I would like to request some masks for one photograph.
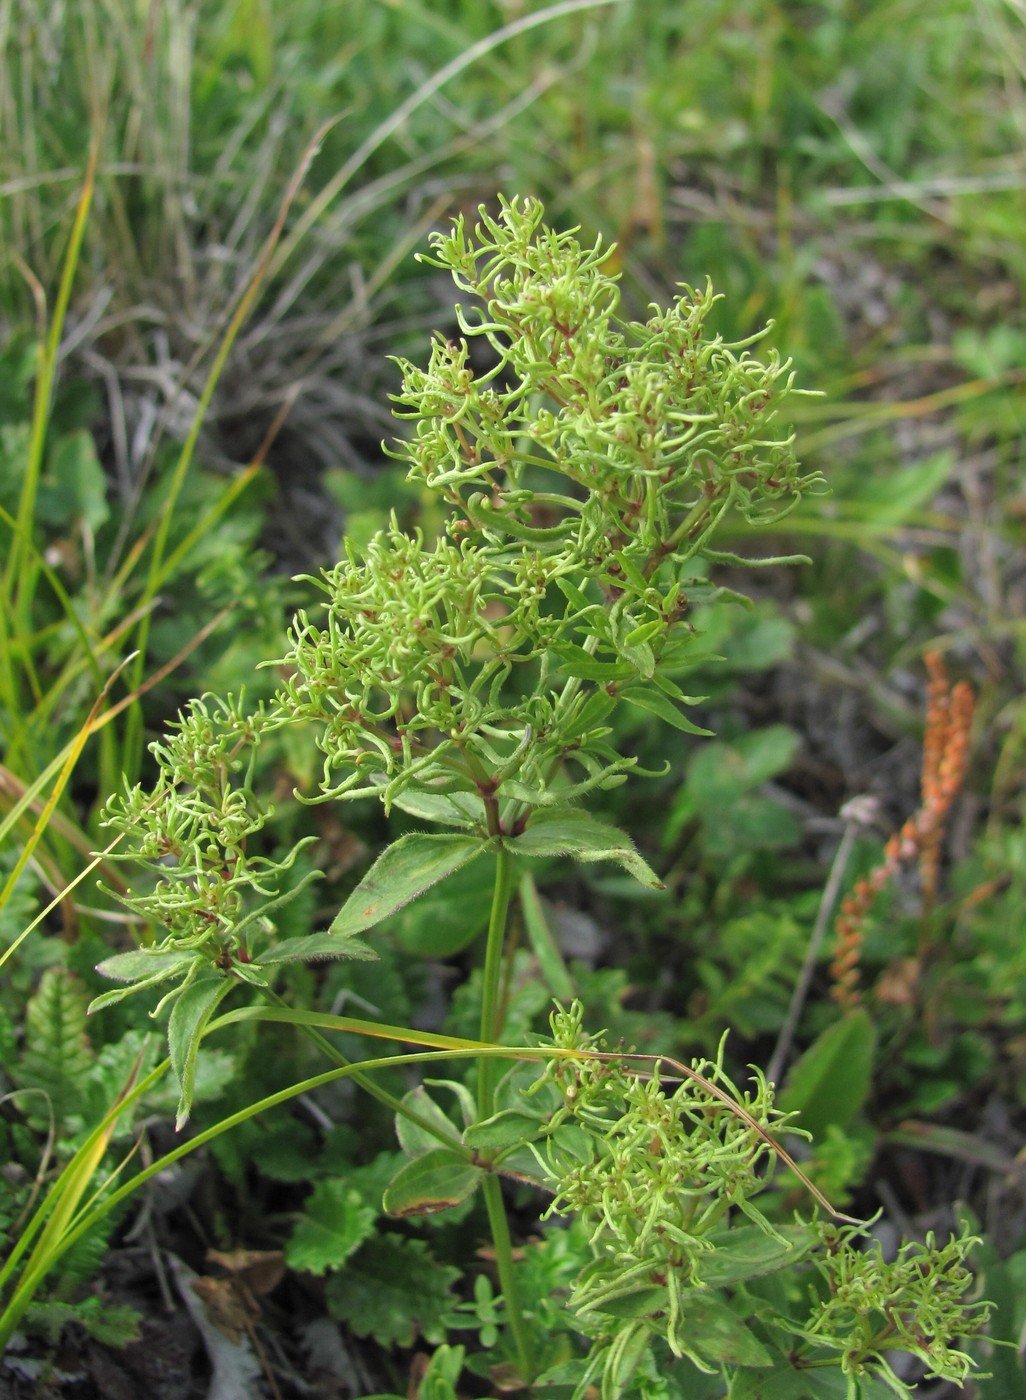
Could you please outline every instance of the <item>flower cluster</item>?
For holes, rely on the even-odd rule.
[[[965,1230],[940,1247],[931,1233],[923,1245],[907,1242],[891,1261],[885,1259],[878,1243],[861,1249],[852,1246],[852,1232],[825,1227],[827,1250],[816,1263],[827,1283],[827,1295],[802,1333],[808,1340],[839,1350],[843,1372],[854,1377],[881,1370],[903,1395],[908,1393],[889,1366],[886,1354],[900,1351],[916,1356],[927,1368],[927,1378],[941,1378],[963,1385],[974,1365],[963,1346],[985,1330],[990,1304],[969,1299],[975,1280],[965,1260],[972,1246],[979,1242]]]
[[[477,310],[457,309],[463,340],[436,339],[427,370],[403,360],[397,416],[413,421],[411,437],[394,451],[418,479],[454,508],[443,538],[430,547],[392,526],[325,576],[326,621],[297,616],[281,663],[290,675],[277,699],[282,722],[310,721],[325,759],[319,800],[378,793],[388,805],[420,792],[469,794],[479,802],[482,831],[515,833],[558,784],[567,799],[567,764],[577,765],[577,785],[618,781],[626,762],[606,744],[608,713],[621,700],[695,733],[682,708],[692,701],[674,679],[691,666],[689,591],[711,589],[687,576],[696,556],[716,557],[710,537],[725,513],[736,508],[748,521],[778,520],[817,479],[799,475],[791,435],[776,430],[775,419],[791,384],[788,367],[771,354],[764,363],[705,329],[715,296],[689,289],[643,323],[619,319],[616,280],[603,269],[606,253],[543,227],[541,205],[503,201],[498,218],[483,212],[473,235],[460,219],[451,234],[434,236],[432,260],[478,300]],[[481,372],[469,342],[481,340],[491,366]]]

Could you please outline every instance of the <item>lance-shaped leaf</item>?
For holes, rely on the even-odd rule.
[[[171,1065],[180,1087],[180,1096],[175,1129],[179,1131],[186,1121],[190,1112],[195,1083],[197,1057],[204,1030],[220,1002],[234,986],[233,981],[225,976],[217,975],[198,979],[183,990],[174,1003],[169,1020],[168,1039]]]
[[[137,991],[177,976],[184,976],[195,961],[203,957],[197,950],[161,949],[138,949],[114,955],[98,964],[96,970],[102,975],[130,985],[106,992],[93,999],[88,1008],[88,1015],[116,1003]]]
[[[685,733],[701,736],[708,736],[713,732],[695,724],[684,715],[667,695],[654,686],[632,685],[618,690],[618,698],[631,705],[651,713]]]
[[[296,961],[313,961],[342,957],[363,960],[377,960],[378,955],[361,940],[349,935],[340,935],[328,930],[323,930],[312,934],[285,940],[259,955],[260,966],[267,966]]]
[[[386,848],[353,891],[331,925],[331,935],[348,936],[373,926],[408,903],[429,888],[483,853],[490,843],[481,837],[461,835],[410,833]]]
[[[580,861],[612,860],[619,864],[641,883],[656,889],[664,888],[663,883],[639,853],[626,833],[579,810],[562,807],[536,811],[528,827],[520,836],[508,839],[505,844],[513,854],[524,856],[545,856],[568,855]]]
[[[392,801],[392,805],[420,819],[468,829],[485,828],[485,813],[482,800],[478,794],[459,791],[448,793],[437,793],[416,789],[399,793]]]

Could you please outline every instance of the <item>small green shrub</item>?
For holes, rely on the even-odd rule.
[[[525,1045],[510,1004],[508,929],[516,866],[555,857],[614,862],[649,889],[662,883],[626,834],[584,809],[592,794],[621,785],[639,763],[613,748],[611,718],[622,705],[699,735],[681,681],[703,658],[690,617],[696,602],[724,596],[707,571],[740,559],[716,549],[715,529],[729,512],[755,523],[777,522],[818,479],[800,474],[790,437],[774,421],[790,385],[787,366],[706,332],[713,294],[686,288],[670,309],[639,323],[621,320],[605,252],[544,228],[540,205],[526,200],[435,240],[434,257],[480,305],[456,312],[465,341],[437,340],[426,371],[404,361],[399,413],[414,424],[400,458],[453,512],[435,542],[391,525],[323,576],[325,618],[297,614],[280,667],[286,678],[269,704],[197,700],[153,751],[160,775],[154,788],[131,787],[108,805],[107,823],[125,838],[116,858],[141,862],[152,874],[123,900],[144,925],[164,928],[159,941],[105,959],[100,970],[125,984],[93,1001],[95,1011],[151,987],[161,990],[181,1123],[189,1114],[205,1037],[234,1022],[277,1021],[306,1028],[338,1068],[269,1097],[266,1104],[333,1077],[354,1077],[396,1112],[405,1159],[384,1189],[383,1210],[403,1220],[463,1208],[481,1193],[493,1236],[502,1303],[476,1303],[485,1349],[521,1379],[583,1395],[599,1373],[604,1396],[644,1393],[667,1356],[720,1378],[732,1397],[751,1393],[749,1376],[771,1374],[782,1395],[808,1394],[808,1374],[839,1366],[851,1392],[909,1394],[883,1355],[892,1346],[914,1353],[936,1374],[963,1380],[971,1362],[958,1343],[984,1326],[987,1307],[966,1302],[969,1235],[883,1263],[831,1220],[771,1220],[773,1164],[782,1159],[833,1215],[779,1142],[784,1125],[765,1080],[741,1091],[716,1059],[691,1064],[607,1049],[584,1031],[579,1002],[554,1014],[552,1041]],[[360,936],[433,886],[482,859],[493,864],[493,893],[477,990],[477,1040],[282,1006],[273,985],[292,963],[375,956]],[[318,872],[302,868],[307,839],[281,858],[260,854],[270,808],[255,792],[256,754],[266,736],[299,727],[311,734],[322,763],[309,803],[373,798],[443,832],[408,831],[377,857],[328,929],[279,938],[275,924]],[[433,1259],[426,1244],[389,1231],[372,1239],[374,1205],[343,1178],[318,1185],[289,1247],[295,1263],[329,1275],[328,1306],[384,1345],[443,1339],[454,1272]],[[590,1341],[589,1355],[561,1359],[536,1334],[546,1312],[524,1292],[499,1183],[504,1174],[554,1191],[551,1211],[579,1217],[586,1254],[569,1285],[573,1330]],[[454,1118],[422,1089],[395,1100],[369,1073],[374,1066],[467,1057],[480,1060],[475,1085],[446,1081],[459,1109]],[[335,1028],[430,1047],[351,1065],[322,1035]],[[780,764],[777,737],[735,749],[739,794]],[[241,985],[258,995],[254,1006],[216,1015]],[[398,1274],[414,1279],[420,1306],[404,1316]],[[488,348],[489,367],[475,372],[468,347],[475,337]],[[197,1135],[198,1144],[256,1110],[257,1105]],[[934,1308],[917,1328],[917,1282]],[[498,1081],[499,1056],[527,1062]]]

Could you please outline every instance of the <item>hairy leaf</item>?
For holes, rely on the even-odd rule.
[[[429,888],[483,853],[488,844],[481,838],[472,836],[411,833],[390,845],[378,858],[350,896],[331,925],[331,935],[338,936],[356,934],[376,924],[408,903]]]
[[[515,855],[550,856],[567,854],[580,861],[612,860],[620,864],[641,883],[657,889],[663,888],[663,883],[639,854],[629,836],[615,827],[600,821],[577,809],[561,807],[536,812],[526,831],[518,837],[508,839],[506,844]]]

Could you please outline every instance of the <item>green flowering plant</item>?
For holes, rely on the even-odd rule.
[[[780,412],[792,386],[789,364],[709,332],[712,290],[684,287],[671,306],[637,322],[623,318],[606,250],[544,227],[538,202],[524,199],[434,237],[430,262],[449,271],[474,306],[456,308],[460,339],[436,338],[426,370],[404,360],[396,411],[412,428],[393,453],[450,511],[439,539],[402,531],[395,520],[314,582],[324,595],[321,613],[298,612],[276,668],[283,680],[266,706],[203,696],[152,749],[159,778],[111,800],[106,819],[122,843],[116,855],[150,867],[149,887],[124,898],[133,914],[164,933],[148,945],[106,958],[99,970],[123,984],[95,999],[94,1010],[140,990],[161,987],[181,1124],[190,1113],[198,1055],[207,1036],[242,1021],[288,1021],[312,1035],[336,1068],[275,1098],[348,1075],[395,1110],[407,1161],[385,1192],[384,1207],[403,1218],[460,1205],[480,1190],[492,1233],[506,1334],[497,1346],[521,1385],[547,1383],[582,1397],[599,1374],[604,1398],[626,1394],[659,1349],[721,1377],[731,1396],[755,1395],[746,1377],[782,1376],[774,1395],[800,1400],[811,1373],[828,1364],[907,1394],[882,1355],[880,1319],[939,1375],[965,1375],[962,1356],[948,1341],[981,1330],[986,1310],[963,1308],[955,1279],[971,1240],[922,1254],[952,1284],[916,1332],[910,1269],[884,1267],[869,1279],[853,1237],[813,1219],[781,1225],[756,1199],[771,1188],[775,1160],[797,1168],[778,1140],[786,1125],[763,1078],[742,1092],[717,1061],[687,1066],[602,1049],[576,1004],[555,1014],[548,1042],[503,1045],[503,973],[516,862],[539,856],[615,862],[647,887],[662,883],[626,833],[584,809],[585,799],[643,770],[612,744],[612,715],[623,704],[696,735],[684,679],[705,658],[689,617],[693,602],[722,592],[709,575],[718,563],[750,563],[715,547],[716,527],[732,512],[753,524],[777,523],[820,478],[802,474]],[[274,987],[283,964],[302,959],[375,956],[361,935],[441,880],[479,859],[493,862],[493,895],[483,955],[480,1036],[474,1041],[286,1007]],[[407,832],[377,857],[328,928],[278,939],[274,913],[318,873],[291,874],[305,842],[277,861],[256,852],[271,809],[258,795],[256,755],[265,736],[293,727],[308,731],[320,757],[319,781],[298,797],[309,804],[373,797],[441,830]],[[504,1172],[552,1192],[551,1214],[572,1214],[586,1225],[591,1253],[571,1291],[571,1313],[592,1350],[559,1374],[538,1378],[542,1321],[522,1292],[500,1185]],[[373,1067],[467,1056],[479,1060],[475,1092],[452,1080],[460,1123],[422,1093],[395,1102],[373,1079]],[[783,1299],[759,1310],[761,1281],[819,1258],[833,1283],[811,1314]],[[323,1030],[343,1030],[423,1047],[351,1065],[322,1037]],[[859,1277],[875,1314],[855,1345],[844,1332]],[[515,1071],[498,1080],[501,1057],[543,1066],[526,1092]],[[257,1004],[215,1014],[240,986]]]

